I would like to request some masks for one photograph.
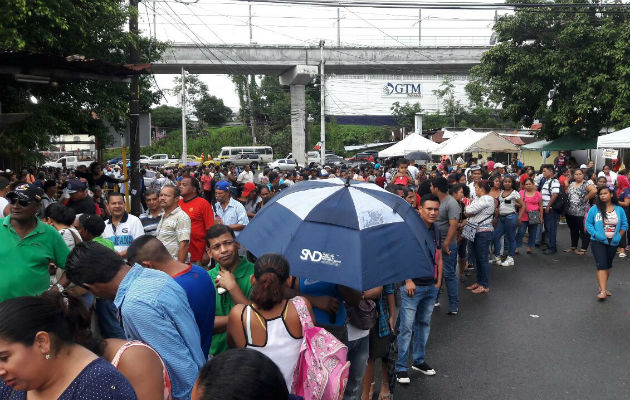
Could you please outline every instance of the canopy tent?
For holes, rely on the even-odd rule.
[[[402,140],[395,144],[379,152],[378,156],[382,158],[391,157],[405,156],[410,153],[419,151],[431,153],[439,144],[425,138],[417,133],[412,133]]]
[[[600,136],[597,140],[597,148],[630,148],[630,127],[605,135]]]
[[[552,151],[559,151],[564,150],[568,151],[573,150],[585,150],[592,149],[596,148],[597,144],[597,138],[586,138],[578,136],[562,136],[546,144],[542,148],[533,150]],[[521,147],[526,150],[531,150],[528,146],[531,146],[534,143]]]
[[[551,141],[543,140],[539,140],[541,141],[537,141],[521,146],[521,150],[538,151],[543,151],[545,146],[546,146],[551,143]]]
[[[458,134],[440,145],[433,153],[439,155],[451,155],[477,151],[488,152],[506,152],[515,153],[519,151],[518,147],[506,139],[495,132],[476,132],[468,128],[467,130]]]

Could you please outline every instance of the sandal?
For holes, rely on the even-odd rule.
[[[481,286],[477,283],[475,283],[471,285],[466,287],[465,289],[468,290],[475,290]]]
[[[565,253],[575,252],[576,250],[576,248],[575,247],[571,247],[564,250]]]
[[[609,290],[605,290],[607,296],[612,296],[612,294]]]
[[[483,293],[487,293],[489,292],[489,288],[486,288],[480,285],[477,288],[472,291],[472,293],[479,294]]]
[[[389,394],[379,394],[378,399],[379,400],[392,400],[393,398],[393,394],[391,393],[387,393]]]
[[[597,295],[598,300],[602,301],[607,299],[607,294],[605,290],[600,290]]]
[[[528,254],[532,254],[532,249],[531,248],[527,248],[526,253]]]
[[[623,253],[621,252],[620,251],[619,256],[620,258],[624,258],[628,256],[627,255],[624,251]]]
[[[575,253],[575,254],[581,256],[585,254],[586,252],[586,250],[584,249],[577,250],[576,248]]]

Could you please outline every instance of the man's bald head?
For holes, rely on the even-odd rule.
[[[135,263],[143,264],[148,261],[154,264],[160,265],[162,263],[171,260],[172,258],[168,251],[161,241],[155,237],[150,235],[143,235],[134,240],[127,250],[127,257],[129,264],[133,265]]]

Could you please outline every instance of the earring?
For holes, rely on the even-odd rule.
[[[46,360],[50,360],[51,358],[51,356],[48,352],[46,355],[45,353],[45,358]]]

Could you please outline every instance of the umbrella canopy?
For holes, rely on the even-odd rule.
[[[577,150],[594,149],[597,145],[597,138],[587,138],[576,136],[563,136],[551,141],[537,141],[521,147],[522,149],[527,150],[553,151],[568,150]]]
[[[521,150],[542,151],[546,145],[550,144],[552,142],[545,140],[539,140],[541,141],[537,141],[521,146]]]
[[[597,148],[630,148],[630,127],[605,135],[600,136],[597,140]]]
[[[271,252],[283,254],[289,261],[292,275],[310,279],[340,284],[360,290],[364,290],[410,278],[433,278],[434,267],[430,244],[434,239],[417,212],[401,198],[371,183],[347,182],[337,179],[301,182],[284,190],[267,204],[246,227],[237,240],[256,256]]]
[[[420,151],[416,151],[412,152],[406,153],[404,157],[409,160],[430,160],[431,156],[426,152]]]
[[[379,157],[383,158],[388,157],[393,157],[404,156],[408,153],[417,151],[421,151],[430,153],[439,145],[417,133],[412,133],[402,140],[391,146],[379,152]]]
[[[441,144],[438,148],[433,151],[433,154],[442,155],[452,155],[475,151],[498,152],[518,152],[518,147],[506,139],[495,132],[476,132],[470,129],[467,129]]]

